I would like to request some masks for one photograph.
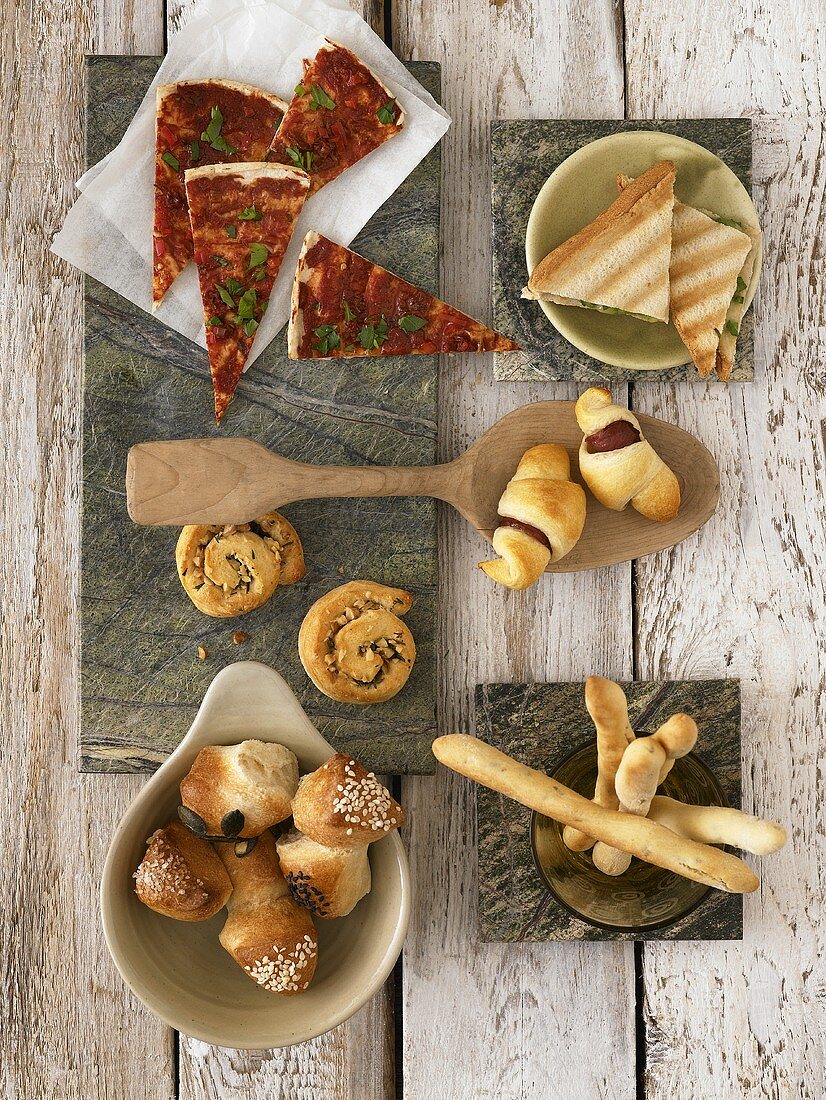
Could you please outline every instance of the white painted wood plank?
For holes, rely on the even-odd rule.
[[[73,195],[73,183],[83,168],[83,53],[89,50],[158,49],[161,25],[145,7],[67,3],[6,7],[0,54],[4,128],[0,178],[5,210],[0,226],[0,324],[4,336],[0,349],[0,516],[3,592],[0,622],[0,728],[3,732],[1,826],[6,842],[0,885],[0,972],[3,1025],[0,1029],[0,1094],[13,1100],[115,1096],[129,1100],[174,1097],[173,1033],[142,1008],[125,989],[106,952],[98,916],[98,884],[109,837],[141,782],[132,777],[80,776],[77,770],[77,599],[82,291],[80,276],[47,251]]]
[[[635,1089],[632,948],[607,944],[492,945],[478,943],[474,789],[441,768],[436,777],[403,780],[403,797],[409,813],[408,845],[415,885],[414,915],[404,954],[404,1088],[410,1098],[536,1098],[634,1097]],[[394,47],[401,57],[441,61],[443,68],[444,102],[454,121],[443,143],[442,290],[445,297],[477,317],[490,317],[488,125],[496,117],[621,115],[623,86],[618,35],[612,5],[466,5],[457,0],[437,5],[405,0],[394,6]],[[628,677],[631,672],[630,570],[626,565],[590,574],[554,576],[521,595],[497,589],[476,567],[484,548],[462,520],[444,510],[440,516],[440,721],[443,731],[471,729],[473,686],[480,681],[581,678],[593,671]],[[495,384],[489,359],[453,356],[443,362],[440,390],[441,457],[450,459],[504,413],[530,400],[576,396],[576,386]]]
[[[692,1095],[815,1098],[823,1095],[826,969],[822,918],[824,869],[822,782],[825,665],[823,635],[826,552],[821,421],[825,413],[823,360],[826,349],[826,282],[822,246],[826,226],[824,121],[804,116],[823,107],[824,57],[822,6],[761,3],[721,18],[704,4],[688,3],[678,26],[651,5],[633,3],[627,11],[630,115],[781,113],[782,118],[760,118],[755,130],[755,195],[765,236],[765,263],[756,306],[756,382],[739,386],[635,386],[635,407],[676,421],[705,440],[717,456],[723,476],[720,511],[696,539],[638,565],[638,676],[736,676],[742,678],[744,803],[747,809],[788,823],[793,839],[781,854],[758,862],[762,888],[746,899],[744,943],[647,945],[643,959],[647,1032],[646,1095],[656,1100],[682,1094],[690,1080]]]

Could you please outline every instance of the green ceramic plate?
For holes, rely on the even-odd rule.
[[[680,137],[661,132],[630,131],[607,136],[585,145],[556,168],[538,194],[528,221],[526,236],[526,258],[529,272],[552,250],[590,222],[618,197],[615,178],[619,172],[636,177],[659,160],[673,160],[677,170],[675,193],[681,201],[751,225],[759,225],[752,199],[741,182],[725,163],[702,146]],[[690,355],[671,324],[650,323],[627,317],[603,314],[589,309],[538,302],[554,327],[578,349],[602,363],[628,369],[658,370],[690,363]],[[763,246],[759,243],[752,279],[745,296],[747,306],[751,304],[759,280]]]

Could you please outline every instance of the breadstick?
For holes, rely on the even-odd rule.
[[[664,747],[652,736],[637,739],[627,747],[617,772],[615,786],[619,801],[619,812],[645,817],[658,785],[660,774],[668,758]],[[599,841],[595,846],[592,855],[594,866],[605,874],[616,876],[623,874],[630,866],[631,854]]]
[[[432,746],[435,757],[447,767],[487,787],[564,824],[569,825],[649,862],[706,885],[729,892],[752,892],[760,882],[751,869],[740,859],[722,851],[681,837],[649,819],[606,809],[578,794],[539,771],[529,768],[484,742],[466,735],[448,735],[436,739]]]
[[[733,808],[684,804],[666,796],[653,797],[649,812],[649,818],[663,825],[679,835],[697,841],[710,844],[728,844],[756,855],[771,854],[781,849],[787,841],[787,833],[784,827],[778,823],[753,816]]]
[[[684,756],[693,750],[698,736],[698,728],[693,719],[685,713],[679,713],[674,715],[659,727],[651,737],[656,740],[662,745],[665,750],[667,759],[659,777],[660,785],[674,766],[675,760]]]
[[[619,803],[615,790],[615,776],[626,747],[635,737],[628,718],[627,699],[621,687],[612,681],[591,675],[585,682],[585,704],[596,728],[597,737],[598,769],[594,798],[596,803],[609,809],[618,809]],[[563,831],[563,840],[567,847],[574,851],[585,851],[594,844],[594,838],[580,831],[569,827]]]

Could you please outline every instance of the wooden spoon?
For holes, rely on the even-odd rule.
[[[451,504],[489,541],[498,523],[497,503],[525,450],[538,443],[557,442],[567,447],[572,460],[572,478],[579,479],[577,456],[582,436],[574,415],[574,402],[546,401],[527,405],[500,419],[462,455],[450,463],[428,467],[359,467],[317,466],[291,461],[246,438],[150,441],[133,446],[128,454],[126,482],[128,512],[134,522],[147,525],[238,524],[297,501],[332,497],[431,496]],[[608,511],[589,494],[587,519],[582,537],[570,554],[547,569],[551,572],[571,572],[614,564],[653,553],[676,544],[701,527],[715,511],[719,496],[719,473],[713,456],[697,439],[681,429],[641,413],[637,416],[649,441],[677,475],[682,491],[681,509],[676,519],[662,525],[643,518],[630,506],[622,512]]]

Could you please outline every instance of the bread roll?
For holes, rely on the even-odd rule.
[[[529,449],[522,457],[498,504],[498,511],[502,521],[493,534],[493,548],[501,559],[479,563],[481,569],[495,581],[513,589],[524,589],[535,583],[550,562],[556,562],[571,551],[581,536],[585,521],[586,501],[584,489],[570,480],[570,459],[564,447],[556,444],[542,444]]]
[[[315,971],[318,950],[315,929],[309,911],[294,902],[278,863],[274,837],[268,832],[263,834],[250,855],[237,857],[231,844],[217,844],[218,852],[232,883],[233,890],[227,904],[228,918],[219,937],[222,946],[257,984],[269,992],[293,996],[307,989]]]
[[[204,819],[209,834],[217,836],[222,834],[221,821],[228,812],[238,809],[244,816],[244,824],[238,836],[254,837],[290,816],[292,799],[298,786],[298,763],[294,754],[283,745],[255,740],[248,740],[236,745],[206,747],[199,752],[190,771],[180,784],[180,793],[183,804]]]
[[[580,472],[588,487],[599,502],[609,509],[624,510],[629,501],[641,515],[658,522],[667,522],[677,515],[680,504],[680,487],[675,475],[645,438],[638,420],[627,408],[613,403],[610,391],[593,386],[583,393],[576,402],[575,415],[584,436],[579,453]]]
[[[160,914],[179,920],[193,922],[207,920],[224,907],[232,891],[232,885],[222,862],[208,842],[194,835],[180,823],[172,822],[165,827],[154,832],[147,840],[147,850],[142,861],[134,875],[136,895],[143,904]]]
[[[318,769],[302,778],[292,806],[295,828],[320,844],[331,848],[352,849],[365,846],[381,838],[404,823],[404,811],[372,773],[347,754],[336,754]]]
[[[276,842],[279,861],[293,898],[312,912],[314,916],[324,919],[331,919],[346,916],[371,889],[371,871],[366,847],[350,849],[330,848],[318,843],[294,828]]]

